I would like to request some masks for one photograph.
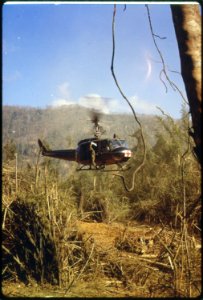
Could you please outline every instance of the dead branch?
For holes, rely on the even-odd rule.
[[[93,242],[92,248],[90,252],[90,254],[85,264],[80,271],[78,275],[79,276],[74,277],[72,281],[70,283],[65,292],[65,294],[69,291],[73,284],[73,283],[77,281],[82,274],[86,268],[92,256],[95,245]]]
[[[154,266],[156,266],[160,268],[163,268],[169,271],[173,272],[173,270],[171,266],[172,265],[168,265],[164,263],[158,262],[144,258],[139,258],[139,260],[143,261],[150,264]]]
[[[10,210],[10,207],[14,200],[10,200],[12,201],[6,205],[3,215],[2,228],[4,231],[5,227],[6,218],[8,210]]]

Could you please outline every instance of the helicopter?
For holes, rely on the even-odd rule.
[[[132,152],[129,148],[127,144],[126,140],[118,138],[115,133],[112,138],[101,138],[101,135],[105,132],[103,128],[99,123],[99,113],[94,110],[93,115],[91,120],[94,125],[94,137],[83,139],[79,141],[76,149],[58,150],[49,150],[45,147],[40,139],[38,139],[38,142],[42,155],[54,158],[77,162],[80,165],[77,169],[77,171],[86,170],[103,170],[108,165],[117,165],[120,170],[124,170],[122,164],[128,161],[132,156]]]

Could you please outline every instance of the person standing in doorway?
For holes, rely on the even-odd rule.
[[[92,165],[95,167],[96,167],[95,159],[96,155],[94,147],[97,147],[97,144],[94,142],[90,142],[89,151],[90,149],[90,156],[91,160],[90,169]]]

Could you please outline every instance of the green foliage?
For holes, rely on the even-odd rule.
[[[188,129],[189,123],[188,114],[184,111],[182,119],[178,122],[176,122],[169,116],[163,118],[159,117],[159,120],[164,129],[157,131],[156,138],[156,143],[148,151],[144,168],[137,174],[135,182],[135,190],[129,194],[134,212],[130,212],[136,219],[140,221],[172,223],[174,226],[177,225],[177,219],[180,226],[183,213],[184,200],[186,203],[188,209],[200,193],[200,172],[198,164],[190,150],[192,141],[189,140],[188,135]],[[135,168],[136,164],[132,167]],[[196,179],[194,176],[196,174]]]
[[[116,185],[113,175],[105,175],[105,173],[95,172],[85,172],[87,173],[82,172],[77,174],[72,178],[71,183],[75,192],[77,196],[77,201],[80,212],[82,219],[89,220],[94,220],[100,222],[106,222],[108,223],[116,220],[120,221],[124,220],[127,216],[129,212],[129,206],[128,199],[123,195],[119,193],[119,189],[117,190],[118,185]],[[116,183],[119,184],[119,182]]]

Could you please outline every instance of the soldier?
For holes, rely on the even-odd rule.
[[[97,147],[97,144],[93,142],[90,142],[90,146],[89,147],[91,160],[90,169],[92,164],[95,168],[96,167],[95,158],[95,154],[96,156],[94,148],[93,147],[93,146]]]

